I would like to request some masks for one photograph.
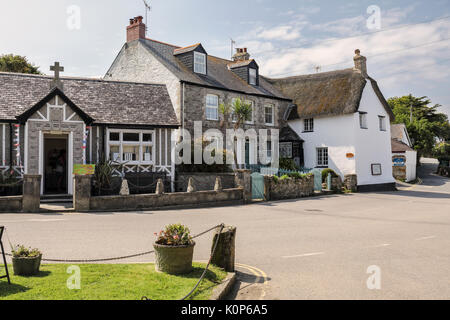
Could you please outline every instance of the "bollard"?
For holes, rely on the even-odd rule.
[[[24,175],[23,182],[23,187],[22,208],[23,212],[30,213],[38,213],[40,209],[40,193],[41,179],[41,175]]]
[[[221,191],[223,190],[222,181],[221,177],[217,177],[215,183],[214,191]]]
[[[73,203],[75,211],[81,212],[90,210],[91,186],[91,180],[92,176],[90,175],[83,176],[79,175],[75,175],[74,181]]]
[[[164,194],[165,191],[164,187],[164,183],[162,179],[158,179],[155,193],[159,195]]]
[[[226,226],[219,235],[218,231],[221,229],[217,229],[215,234],[214,234],[211,251],[213,250],[218,236],[219,238],[216,249],[212,257],[211,263],[217,266],[223,268],[227,272],[235,272],[235,249],[236,227]]]
[[[119,194],[122,196],[130,195],[129,187],[128,182],[126,179],[123,179],[122,182],[120,192]]]
[[[188,186],[187,191],[188,193],[192,193],[196,191],[195,183],[193,177],[190,177],[188,182]]]

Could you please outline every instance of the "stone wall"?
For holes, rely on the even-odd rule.
[[[112,196],[98,197],[90,197],[90,211],[128,210],[155,209],[167,207],[208,205],[210,206],[226,204],[243,204],[243,188],[237,188],[220,191],[203,191],[188,193],[149,194],[145,195]]]
[[[235,173],[178,173],[176,177],[176,186],[175,188],[176,192],[186,192],[188,185],[189,178],[192,177],[194,180],[196,190],[201,191],[214,190],[216,179],[218,177],[220,177],[222,181],[222,185],[223,189],[231,189],[236,187],[235,180]]]
[[[8,197],[0,197],[0,212],[11,213],[17,212],[21,212],[22,210],[22,196],[12,196]]]
[[[272,176],[264,176],[264,192],[266,201],[293,199],[311,196],[314,195],[314,177],[311,175],[309,175],[300,179],[298,178],[276,179]]]

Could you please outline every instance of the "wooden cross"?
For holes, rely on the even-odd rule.
[[[59,80],[60,78],[60,72],[64,72],[64,67],[60,66],[60,64],[59,62],[55,62],[54,66],[50,66],[50,70],[55,72],[54,77],[55,80]]]

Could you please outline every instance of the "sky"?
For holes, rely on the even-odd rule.
[[[428,96],[434,104],[442,104],[440,111],[450,115],[450,0],[410,1],[366,0],[321,0],[233,0],[223,1],[199,0],[147,0],[152,8],[148,15],[148,28],[147,37],[176,45],[183,46],[201,42],[208,54],[226,58],[231,56],[231,37],[236,43],[235,47],[247,47],[249,52],[259,65],[261,74],[274,78],[328,71],[353,67],[354,50],[358,48],[368,59],[368,74],[377,80],[386,98],[411,94],[418,96]],[[50,75],[49,66],[59,60],[65,68],[64,76],[103,77],[126,40],[126,28],[130,18],[140,15],[145,16],[144,0],[26,0],[20,1],[0,0],[0,54],[14,53],[25,56],[45,73]]]

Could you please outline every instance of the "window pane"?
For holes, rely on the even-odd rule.
[[[273,112],[274,108],[273,105],[266,105],[265,108],[265,123],[268,124],[273,124]]]
[[[209,120],[218,120],[218,96],[214,95],[207,95],[206,100],[206,118]]]
[[[138,145],[134,146],[130,146],[124,145],[123,148],[123,161],[127,162],[132,161],[139,161],[140,159],[140,148]]]
[[[204,74],[206,74],[206,55],[201,53],[195,52],[194,53],[194,72]]]
[[[151,162],[152,160],[152,147],[150,146],[144,146],[143,149],[143,161],[146,162]]]
[[[116,132],[110,132],[110,141],[120,141],[120,133]]]
[[[139,142],[139,133],[123,133],[123,141],[130,142]]]
[[[152,137],[154,136],[150,133],[144,133],[143,136],[143,142],[151,142],[153,141]]]
[[[251,111],[252,109],[251,115],[250,113],[248,120],[247,118],[246,122],[253,122],[253,117],[254,107],[254,103],[251,101],[245,101],[246,104],[250,104],[251,106]]]
[[[117,162],[120,162],[120,147],[118,146],[110,146],[110,160]]]
[[[249,83],[252,85],[256,85],[257,83],[257,74],[256,69],[250,68],[249,71]]]

